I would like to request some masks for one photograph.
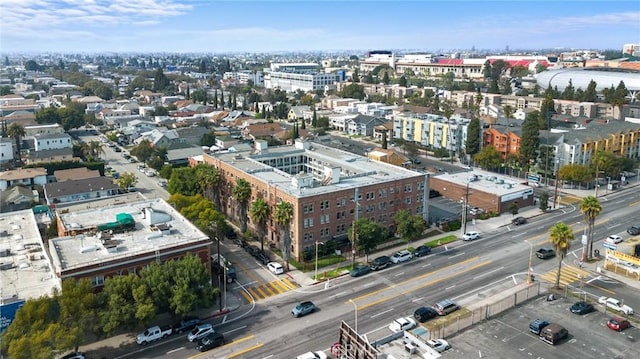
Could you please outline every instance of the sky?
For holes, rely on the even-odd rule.
[[[193,53],[338,51],[343,50],[398,50],[443,51],[473,49],[480,50],[575,48],[580,49],[621,49],[624,43],[640,43],[640,0],[610,1],[504,0],[500,1],[424,0],[367,1],[243,0],[0,0],[0,53],[49,52],[65,53],[148,52]]]

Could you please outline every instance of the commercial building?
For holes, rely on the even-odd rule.
[[[51,265],[51,260],[42,240],[34,213],[31,209],[5,213],[0,213],[0,281],[2,288],[0,296],[0,332],[7,328],[15,316],[15,312],[26,300],[53,294],[53,289],[61,289],[61,282],[55,275]]]
[[[453,201],[466,203],[468,207],[476,207],[480,208],[486,212],[504,213],[509,211],[510,207],[514,204],[520,208],[533,205],[533,188],[527,185],[522,184],[520,179],[519,179],[475,169],[471,171],[458,173],[447,173],[434,176],[430,178],[430,188],[438,191],[445,197]]]
[[[228,80],[234,80],[239,82],[243,84],[247,84],[251,80],[255,86],[264,86],[264,76],[262,71],[258,71],[242,70],[243,71],[231,72],[225,72],[223,75],[223,79]]]
[[[335,84],[339,81],[339,75],[335,73],[324,73],[320,72],[320,65],[315,63],[275,63],[270,65],[272,67],[264,69],[264,84],[265,88],[275,89],[278,88],[287,92],[293,92],[299,90],[306,92],[310,91],[330,89],[335,88]]]
[[[158,199],[127,202],[123,199],[110,199],[103,202],[97,201],[78,206],[58,210],[57,222],[59,238],[51,239],[49,247],[52,259],[53,271],[60,280],[88,278],[96,288],[104,285],[105,278],[136,273],[150,263],[178,259],[189,253],[196,255],[208,266],[210,266],[211,242],[209,238],[164,200]]]
[[[443,116],[432,114],[416,114],[404,115],[394,116],[393,125],[393,137],[421,144],[436,149],[445,149],[454,153],[458,154],[465,150],[468,127],[471,120],[466,118],[447,118]]]
[[[300,259],[304,250],[312,251],[316,243],[347,238],[354,220],[365,217],[393,230],[393,214],[402,208],[413,215],[418,214],[426,220],[428,216],[428,175],[380,162],[372,161],[365,157],[319,144],[298,139],[293,146],[268,147],[266,141],[256,141],[254,149],[246,145],[234,146],[236,152],[222,152],[203,155],[203,162],[217,168],[222,178],[221,190],[222,208],[228,214],[235,218],[236,206],[232,198],[232,189],[238,179],[242,178],[250,183],[252,191],[250,202],[260,198],[265,199],[272,209],[272,217],[268,222],[268,241],[275,244],[280,242],[280,233],[273,217],[276,205],[283,201],[288,202],[294,207],[291,225],[292,258]],[[255,226],[249,218],[249,226]]]

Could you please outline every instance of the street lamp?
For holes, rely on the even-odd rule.
[[[527,284],[531,284],[531,279],[532,265],[533,249],[533,245],[530,241],[526,240],[524,240],[530,247],[530,251],[528,267],[527,276]]]
[[[324,243],[323,242],[315,241],[315,273],[314,277],[317,281],[318,262],[318,244],[320,244],[324,245]]]
[[[349,302],[353,304],[355,311],[355,325],[354,329],[357,334],[358,332],[358,324],[357,320],[358,316],[358,308],[356,303],[351,299],[349,299]]]

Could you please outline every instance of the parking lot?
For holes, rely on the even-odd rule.
[[[638,358],[640,347],[640,329],[632,327],[620,332],[615,332],[607,327],[607,321],[613,316],[602,313],[603,307],[596,304],[597,311],[584,315],[572,314],[568,309],[575,301],[560,299],[550,302],[540,298],[506,312],[493,319],[475,326],[447,339],[453,348],[443,353],[443,358],[531,358],[538,359],[569,358],[583,359],[594,358]],[[568,338],[553,346],[542,341],[528,330],[529,323],[538,318],[560,324],[568,330],[569,334]]]

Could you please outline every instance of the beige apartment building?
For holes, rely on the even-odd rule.
[[[223,152],[203,155],[203,162],[217,168],[222,176],[221,194],[223,210],[231,216],[236,210],[231,191],[238,178],[243,178],[251,184],[252,192],[250,202],[263,197],[272,207],[272,217],[268,222],[268,243],[276,244],[281,249],[280,234],[273,217],[277,204],[283,200],[293,205],[293,219],[291,223],[292,258],[300,260],[304,250],[313,251],[316,242],[338,241],[347,238],[353,222],[358,218],[368,218],[394,230],[393,217],[396,211],[403,209],[412,214],[419,214],[427,221],[428,175],[389,164],[375,161],[352,153],[308,141],[296,140],[294,145],[273,147],[268,147],[265,141],[256,141],[254,149],[247,145],[235,145],[235,152]],[[248,227],[256,228],[249,217]]]

